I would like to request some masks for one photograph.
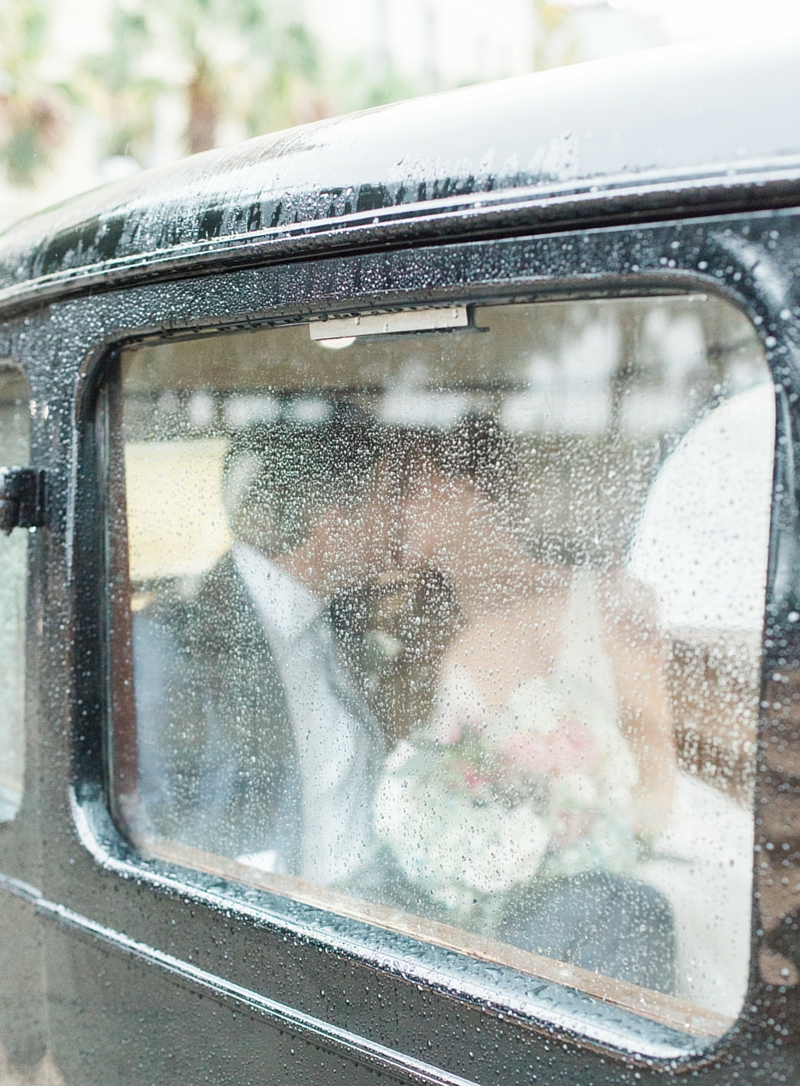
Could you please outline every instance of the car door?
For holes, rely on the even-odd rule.
[[[790,1080],[795,1070],[794,801],[796,311],[790,276],[798,219],[788,212],[485,240],[338,256],[119,288],[55,303],[17,327],[18,350],[43,391],[38,424],[50,474],[40,583],[48,592],[35,654],[41,739],[41,921],[51,1056],[65,1081],[368,1081],[647,1081],[690,1068],[710,1083],[764,1071]],[[253,588],[259,556],[292,576],[277,604]],[[517,655],[524,682],[499,672],[495,641]]]

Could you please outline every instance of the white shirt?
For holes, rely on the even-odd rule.
[[[283,686],[297,745],[303,804],[303,832],[299,874],[323,885],[333,884],[355,873],[368,859],[373,850],[371,811],[375,777],[380,769],[380,753],[375,732],[364,719],[359,720],[353,711],[358,699],[344,675],[323,602],[258,550],[238,542],[231,552],[238,571],[244,581],[266,634]],[[273,851],[239,857],[242,862],[276,871],[279,860]]]

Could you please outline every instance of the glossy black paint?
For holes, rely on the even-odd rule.
[[[205,154],[97,190],[19,224],[0,239],[0,309],[23,305],[35,295],[41,298],[162,274],[196,274],[203,267],[260,262],[305,253],[359,249],[481,233],[643,219],[790,204],[800,175],[800,137],[788,105],[800,95],[797,47],[773,42],[758,47],[669,49],[461,90],[321,122]]]
[[[106,654],[102,383],[119,342],[404,304],[662,292],[671,288],[717,291],[742,306],[757,323],[779,388],[778,472],[764,676],[800,668],[785,616],[797,605],[798,557],[797,401],[800,376],[800,216],[770,204],[800,203],[800,181],[792,179],[794,147],[775,117],[780,94],[790,92],[799,67],[759,61],[768,88],[752,107],[752,146],[740,161],[742,177],[719,180],[738,133],[733,121],[702,138],[714,109],[728,109],[742,75],[728,61],[715,60],[700,116],[680,155],[680,100],[662,106],[673,113],[673,143],[662,133],[660,158],[628,118],[624,147],[598,146],[580,178],[564,179],[487,171],[480,207],[457,187],[476,172],[431,169],[405,214],[402,238],[389,214],[370,226],[370,245],[327,248],[332,231],[355,229],[353,217],[394,206],[379,154],[407,154],[421,116],[431,113],[421,139],[433,141],[453,109],[452,162],[467,162],[485,146],[493,120],[504,116],[505,138],[532,154],[584,107],[587,73],[496,91],[462,92],[463,110],[447,98],[321,126],[273,140],[266,161],[263,143],[200,158],[101,198],[89,198],[11,232],[0,251],[7,319],[0,327],[0,353],[24,364],[31,387],[33,464],[48,471],[48,525],[30,538],[28,759],[25,800],[17,821],[0,827],[0,962],[15,962],[0,978],[0,1039],[16,1065],[31,1070],[47,1048],[67,1083],[357,1083],[369,1081],[592,1084],[660,1082],[678,1072],[712,1085],[800,1080],[799,993],[762,986],[754,967],[750,997],[738,1028],[709,1053],[681,1053],[676,1038],[610,1008],[584,1020],[584,995],[462,960],[458,956],[282,899],[142,858],[116,832],[105,801]],[[606,198],[600,174],[623,175],[658,174],[648,215],[673,213],[677,221],[636,225],[637,212]],[[717,188],[759,212],[691,219],[684,180],[700,200],[702,162]],[[312,254],[305,239],[350,171],[353,204],[337,203]],[[564,187],[586,187],[572,229],[555,232]],[[628,106],[644,119],[664,93],[668,64],[643,100]],[[249,231],[259,236],[246,258],[253,266],[228,269],[229,254]],[[273,229],[268,194],[282,185],[291,196]],[[645,77],[634,65],[619,102]],[[527,130],[541,91],[542,130]],[[437,192],[439,219],[429,215],[428,192]],[[470,115],[483,93],[488,119]],[[449,214],[457,241],[437,229]],[[371,164],[351,150],[370,142]],[[693,60],[696,91],[704,62]],[[599,106],[586,128],[603,120]]]
[[[7,327],[8,347],[27,364],[37,410],[35,461],[50,468],[54,520],[33,545],[48,574],[35,593],[48,598],[39,649],[45,767],[41,807],[45,860],[40,882],[26,877],[27,857],[3,864],[4,870],[42,891],[25,897],[44,918],[52,1054],[68,1081],[100,1081],[109,1058],[128,1068],[119,1081],[155,1081],[156,1067],[194,1079],[213,1070],[212,1080],[249,1081],[258,1051],[264,1060],[257,1081],[306,1080],[318,1055],[312,1044],[410,1080],[531,1081],[626,1082],[631,1060],[646,1079],[646,1062],[624,1051],[658,1050],[668,1038],[642,1035],[611,1011],[588,1047],[578,1041],[581,997],[549,986],[459,969],[454,956],[254,891],[237,890],[135,856],[115,832],[103,801],[102,528],[96,481],[95,389],[103,374],[106,343],[167,331],[227,325],[423,299],[553,296],[567,291],[593,294],[699,285],[735,297],[777,342],[770,351],[777,375],[793,395],[800,385],[796,326],[779,315],[799,302],[789,291],[796,270],[798,219],[785,214],[627,230],[600,230],[546,238],[467,244],[230,273],[208,279],[199,293],[191,282],[152,285],[59,304]],[[724,1082],[762,1034],[758,1008],[701,1074],[707,1082]],[[219,1025],[198,1033],[194,998],[220,1002]],[[793,1068],[793,1050],[770,1041],[770,1069]],[[281,1031],[298,1039],[292,1061],[283,1053]],[[143,1067],[125,1064],[128,1051],[135,1051]],[[16,823],[0,836],[0,849],[18,828]],[[172,1013],[151,1014],[155,998]],[[77,436],[78,474],[70,476]],[[231,1024],[237,1007],[248,1012]]]

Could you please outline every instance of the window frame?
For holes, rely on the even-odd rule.
[[[323,258],[309,263],[207,274],[202,283],[210,289],[188,306],[195,312],[170,323],[169,333],[183,338],[225,330],[380,308],[449,302],[530,301],[662,294],[671,290],[714,292],[741,308],[758,330],[769,362],[779,362],[792,343],[779,335],[789,324],[779,313],[786,308],[748,268],[748,254],[727,244],[718,222],[684,221],[644,227],[620,227],[440,246],[416,250]],[[340,958],[398,974],[446,1002],[455,998],[459,1005],[478,1004],[510,1018],[523,1033],[544,1028],[575,1043],[580,1053],[586,1045],[622,1059],[663,1067],[718,1058],[730,1049],[731,1040],[753,1016],[757,989],[756,965],[761,930],[755,925],[751,956],[751,989],[740,1021],[729,1036],[696,1052],[671,1050],[661,1043],[637,1050],[632,1043],[635,1033],[611,1021],[595,1031],[582,1021],[579,1006],[565,1000],[557,1013],[509,999],[503,1002],[484,985],[446,983],[435,954],[412,955],[360,921],[345,927],[296,904],[242,890],[231,882],[220,891],[219,880],[141,856],[118,834],[108,813],[108,688],[91,690],[99,725],[75,742],[73,813],[80,823],[81,839],[109,872],[147,882],[155,889],[229,910],[244,922],[282,931],[286,937],[307,939]],[[138,323],[122,321],[89,352],[79,407],[83,436],[81,452],[84,477],[77,493],[78,507],[88,513],[84,534],[95,541],[84,550],[76,545],[76,583],[87,590],[84,611],[94,605],[96,618],[86,625],[100,637],[91,651],[107,684],[112,672],[109,633],[113,623],[104,589],[104,573],[87,569],[87,554],[107,563],[111,552],[107,514],[112,499],[103,490],[103,462],[109,450],[97,421],[108,409],[98,405],[105,374],[122,346],[165,338],[159,319],[147,311],[147,295],[160,295],[162,313],[171,297],[179,295],[186,312],[187,282],[130,288],[126,309],[135,313]],[[798,516],[794,503],[783,499],[797,489],[792,454],[800,452],[798,421],[787,400],[800,389],[796,375],[787,370],[776,430],[776,458],[762,679],[767,696],[767,678],[787,655],[779,655],[793,632],[779,616],[776,596],[782,571],[796,566]],[[576,250],[554,260],[558,275],[537,272],[532,258],[520,275],[497,276],[502,246],[526,249]],[[431,273],[455,248],[467,281],[449,283]],[[714,258],[686,267],[675,257],[691,233],[699,234],[697,249]],[[283,277],[290,294],[269,305],[270,286]],[[757,216],[731,216],[736,225],[747,225]],[[489,267],[489,277],[480,275],[479,249]],[[595,262],[604,250],[601,270],[585,252],[591,245]],[[382,277],[365,274],[382,262]],[[754,906],[758,898],[757,871],[754,867]],[[424,254],[414,275],[408,265]],[[763,772],[763,741],[758,769]],[[262,296],[254,306],[249,293]],[[616,244],[605,248],[610,233]],[[124,298],[124,290],[106,298]]]
[[[723,1013],[702,1009],[715,1004],[693,1003],[685,995],[664,995],[526,951],[477,934],[476,930],[413,915],[368,900],[359,900],[323,885],[314,885],[301,876],[263,872],[236,861],[232,853],[216,850],[212,843],[198,848],[182,843],[182,838],[152,836],[145,828],[142,839],[127,832],[132,844],[148,857],[236,881],[250,887],[441,948],[540,980],[547,980],[570,987],[665,1026],[692,1033],[722,1036],[732,1022]],[[117,632],[109,700],[112,710],[111,758],[106,770],[112,798],[112,814],[123,833],[130,822],[124,793],[134,793],[137,783],[137,719],[130,695],[135,685],[130,657],[130,592],[136,588],[127,582],[126,490],[122,409],[126,394],[116,362],[112,362],[104,388],[108,403],[109,503],[117,512],[116,523],[109,524],[111,590],[109,606],[109,625]],[[202,343],[215,355],[215,343],[223,356],[228,344],[223,332],[206,339],[183,341],[183,345],[203,353]],[[726,325],[725,310],[710,319],[707,335],[721,322],[723,341],[739,341],[747,332],[737,325],[736,335]],[[480,326],[491,323],[492,308],[508,308],[502,305],[479,309],[474,320]],[[271,326],[263,330],[257,353],[269,358]],[[165,369],[166,384],[147,387],[154,397],[162,389],[184,388],[183,381],[173,386]],[[299,339],[308,339],[308,324],[286,325],[299,333]],[[236,354],[249,349],[249,332],[242,343],[229,345]],[[219,372],[221,384],[209,388],[234,390]],[[655,296],[656,301],[681,300],[682,295]],[[731,320],[741,317],[741,311],[731,306],[727,311]],[[766,363],[760,359],[761,381],[767,380]],[[147,346],[157,352],[160,343],[168,346],[174,341],[166,340]],[[613,313],[615,302],[606,298],[607,313]],[[328,359],[318,353],[321,374]],[[765,574],[766,552],[759,556]],[[136,350],[128,360],[135,365]],[[752,699],[747,702],[750,712],[754,707]],[[748,780],[753,772],[748,760]],[[631,434],[623,428],[622,439]],[[545,439],[555,435],[544,430]],[[204,387],[190,382],[189,388]],[[302,342],[293,349],[303,351]],[[639,317],[649,311],[643,306]]]

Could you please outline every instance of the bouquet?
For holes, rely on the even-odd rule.
[[[486,712],[465,667],[457,665],[444,684],[433,723],[398,743],[387,759],[376,797],[374,816],[375,832],[390,848],[405,877],[461,922],[478,910],[488,922],[501,909],[505,895],[537,882],[592,869],[627,871],[637,862],[637,843],[631,825],[631,796],[638,775],[633,757],[615,722],[578,683],[561,684],[555,676],[531,678],[516,690],[502,711]]]

